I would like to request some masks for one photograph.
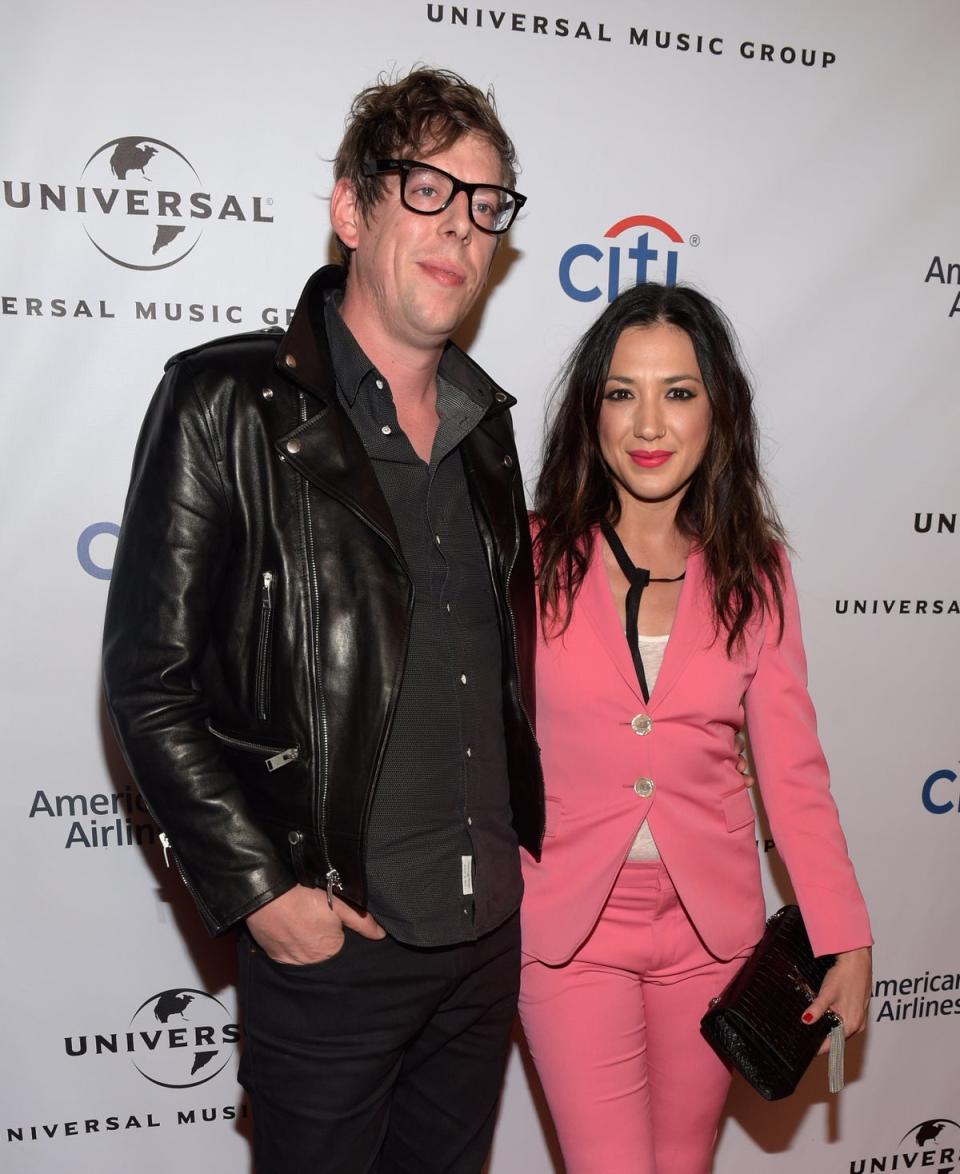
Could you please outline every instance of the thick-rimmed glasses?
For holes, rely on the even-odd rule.
[[[371,159],[366,162],[363,169],[365,175],[400,173],[400,196],[403,206],[413,212],[424,215],[435,215],[447,209],[460,191],[466,192],[470,220],[480,230],[493,234],[502,234],[510,228],[526,197],[509,189],[494,185],[463,182],[451,174],[431,165],[410,159]]]

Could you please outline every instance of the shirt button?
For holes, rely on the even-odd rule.
[[[446,606],[446,610],[448,614],[451,613],[451,606],[450,602],[447,602],[445,606]]]
[[[503,462],[504,467],[508,468],[512,468],[514,463],[512,457],[508,454],[503,457]]]
[[[378,390],[383,390],[384,386],[383,380],[378,378],[375,382]]]
[[[466,821],[468,826],[472,826],[472,817],[468,816]]]
[[[638,797],[647,798],[653,794],[655,787],[654,781],[646,777],[638,777],[633,784],[633,788]]]
[[[292,454],[296,454],[300,452],[301,448],[301,444],[300,440],[296,438],[291,438],[286,444],[287,451]]]
[[[439,535],[440,534],[435,534],[435,542],[438,547],[441,543],[441,539]]]
[[[269,387],[264,387],[261,392],[262,396],[265,400],[269,400],[273,398],[274,394],[273,389]]]
[[[630,724],[632,729],[637,735],[642,736],[649,734],[653,727],[653,720],[646,714],[638,714],[632,720]]]
[[[467,678],[466,674],[461,674],[460,677],[460,682],[463,686],[467,684]]]
[[[292,369],[296,368],[297,364],[297,360],[293,355],[288,353],[284,357],[284,362],[287,367]]]
[[[465,753],[467,758],[471,758],[472,756],[472,748],[468,746]]]
[[[388,436],[392,434],[392,428],[389,424],[385,424],[380,428],[382,435]]]

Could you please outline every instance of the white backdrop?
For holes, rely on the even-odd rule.
[[[519,149],[529,203],[498,260],[499,280],[463,336],[476,358],[521,399],[516,418],[529,481],[535,472],[545,396],[566,349],[603,306],[617,258],[622,282],[675,273],[719,298],[737,326],[756,381],[769,471],[794,545],[815,698],[850,846],[875,920],[877,989],[867,1041],[852,1048],[849,1088],[831,1102],[818,1064],[793,1100],[770,1107],[737,1083],[716,1159],[720,1173],[960,1169],[960,950],[956,935],[960,739],[957,734],[958,562],[957,358],[960,353],[960,163],[956,148],[960,8],[948,1],[789,4],[772,0],[541,1],[515,10],[397,0],[352,4],[99,0],[76,5],[4,4],[0,50],[0,353],[4,664],[0,710],[6,728],[0,852],[6,903],[0,1169],[20,1172],[243,1171],[250,1167],[236,1071],[232,946],[207,939],[136,801],[104,726],[97,679],[101,617],[135,436],[166,356],[211,337],[284,319],[308,274],[328,257],[330,165],[350,97],[381,70],[439,63],[495,87],[501,114]],[[550,1174],[556,1167],[519,1048],[511,1059],[491,1174]],[[785,895],[775,849],[765,852],[771,907]]]

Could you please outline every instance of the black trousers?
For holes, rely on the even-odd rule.
[[[274,963],[246,933],[240,937],[239,996],[246,1038],[238,1076],[252,1103],[256,1174],[479,1174],[490,1147],[519,985],[519,914],[476,942],[429,949],[405,946],[388,937],[373,942],[347,930],[343,950],[328,961],[301,967]]]

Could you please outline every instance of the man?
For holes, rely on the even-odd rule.
[[[515,154],[489,99],[454,73],[419,69],[396,83],[374,85],[356,98],[336,162],[330,217],[348,268],[324,268],[310,279],[286,335],[246,334],[197,348],[172,359],[147,415],[137,450],[106,615],[105,678],[109,706],[124,753],[209,929],[240,927],[240,989],[246,1039],[240,1077],[252,1100],[258,1174],[373,1170],[477,1174],[489,1147],[518,986],[519,843],[538,853],[543,827],[542,783],[533,731],[534,589],[525,508],[506,394],[449,340],[483,289],[499,241],[524,200],[515,191]]]

